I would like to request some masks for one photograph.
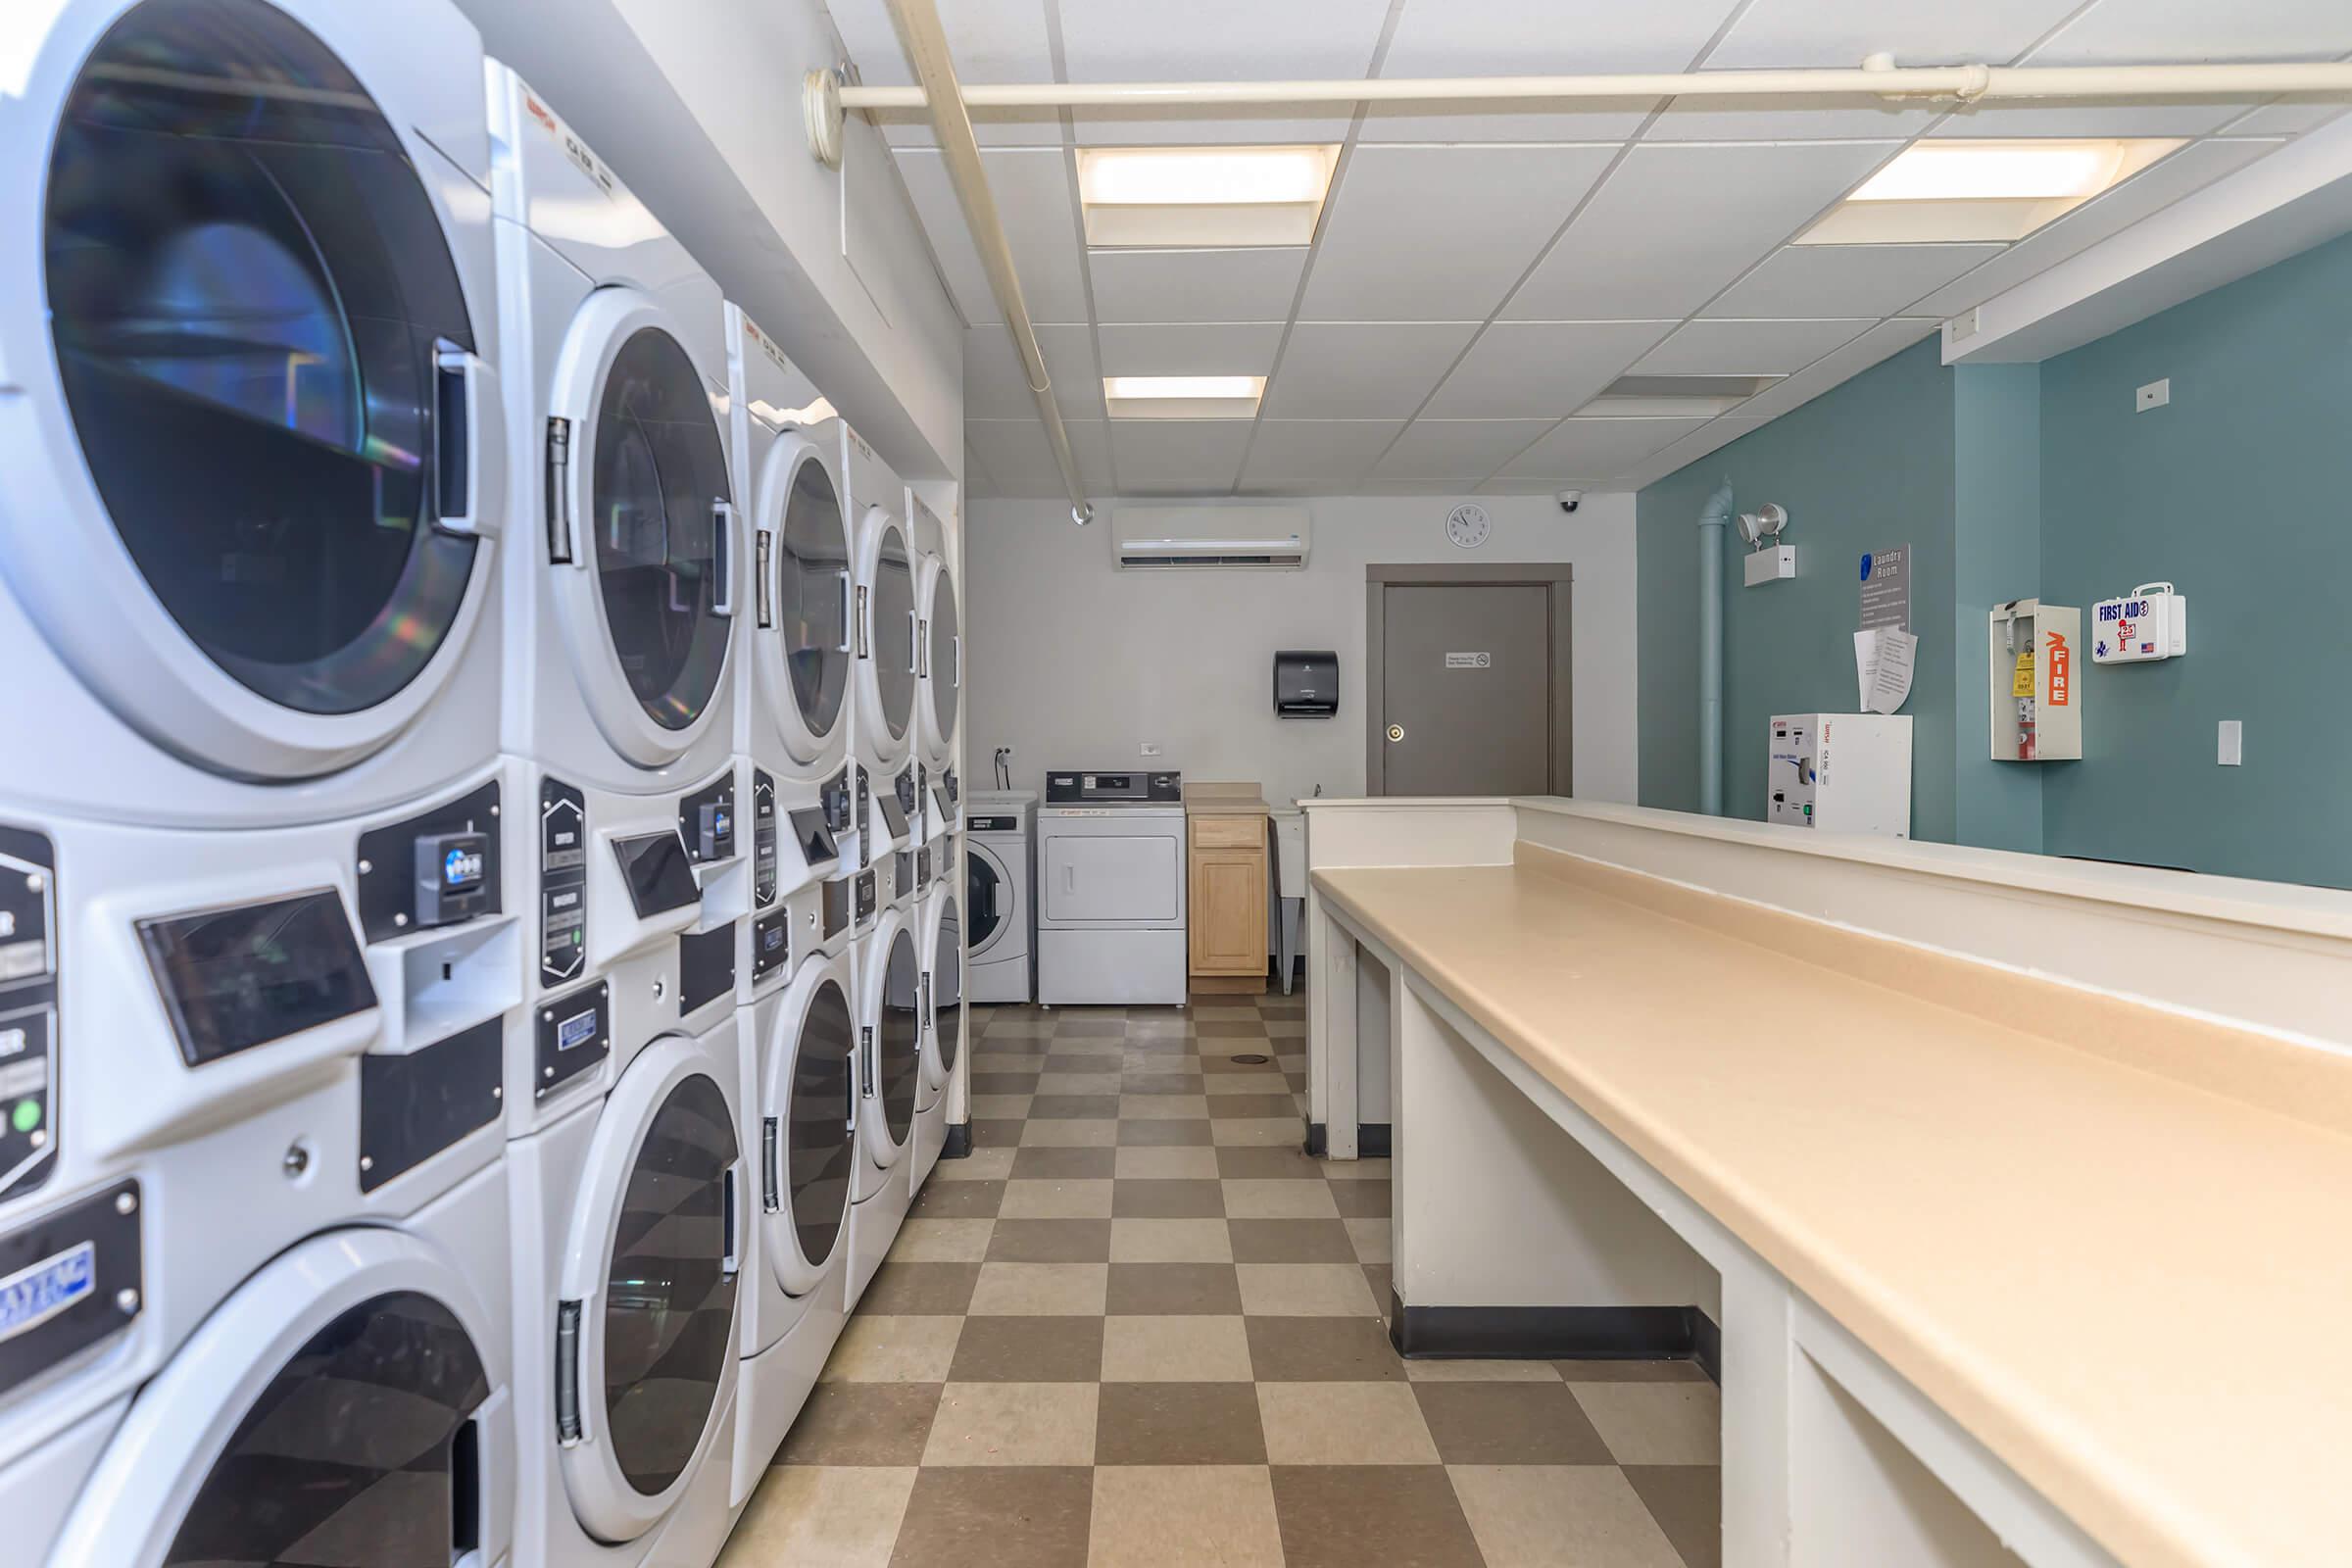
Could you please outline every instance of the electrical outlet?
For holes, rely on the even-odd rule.
[[[2242,720],[2225,719],[2218,722],[2218,764],[2225,766],[2242,766]]]
[[[1162,748],[1158,743],[1143,742],[1140,746],[1140,755],[1146,758],[1156,758],[1162,755]]]
[[[2170,383],[2168,377],[2139,386],[2135,394],[2135,412],[2145,412],[2168,405],[2170,400]]]

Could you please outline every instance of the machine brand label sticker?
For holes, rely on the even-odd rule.
[[[558,1021],[556,1028],[556,1042],[559,1052],[568,1052],[593,1041],[600,1031],[600,1014],[594,1006]]]
[[[0,1342],[12,1339],[36,1328],[91,1295],[96,1283],[96,1244],[86,1241],[0,1280]]]
[[[616,181],[590,150],[556,115],[535,97],[526,93],[524,97],[525,108],[533,122],[561,147],[568,161],[595,183],[609,199],[613,195]]]
[[[1492,654],[1488,652],[1449,652],[1445,655],[1445,667],[1451,669],[1482,669],[1492,667]],[[1306,695],[1313,695],[1310,690]]]

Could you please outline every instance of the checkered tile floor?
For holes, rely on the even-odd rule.
[[[972,1009],[974,1155],[940,1164],[721,1559],[723,1568],[1133,1565],[1577,1565],[1581,1568],[1713,1568],[1717,1561],[1717,1390],[1683,1363],[1402,1362],[1388,1344],[1389,1182],[1386,1161],[1323,1164],[1302,1154],[1304,997],[1275,995],[1174,1009]]]

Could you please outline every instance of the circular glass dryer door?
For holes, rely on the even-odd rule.
[[[778,641],[789,709],[783,691],[771,693],[788,743],[799,761],[816,761],[840,723],[853,661],[850,621],[852,563],[846,520],[835,481],[814,446],[789,437],[777,443],[770,460],[772,492],[764,504],[781,509],[781,519],[772,528],[768,612]]]
[[[965,905],[970,912],[969,952],[974,958],[984,956],[1001,932],[1006,929],[1013,911],[1010,904],[1011,886],[993,849],[972,841],[967,848]]]
[[[488,1544],[491,1511],[511,1506],[494,1493],[495,1477],[512,1474],[513,1428],[505,1400],[493,1401],[487,1321],[456,1264],[417,1237],[387,1227],[357,1227],[317,1236],[278,1255],[219,1305],[133,1401],[47,1561],[96,1564],[362,1563],[390,1568],[447,1568],[464,1550]]]
[[[872,588],[873,656],[882,720],[893,743],[904,740],[912,724],[916,682],[915,607],[913,564],[903,528],[893,520],[885,529],[879,546]]]
[[[688,1042],[674,1037],[648,1048],[622,1075],[600,1116],[567,1255],[591,1271],[564,1279],[558,1316],[557,1421],[567,1490],[582,1523],[602,1540],[631,1541],[663,1516],[683,1486],[734,1370],[739,1162],[732,1107]]]
[[[767,1214],[768,1262],[780,1287],[793,1296],[813,1290],[837,1250],[851,1200],[855,1161],[855,1018],[844,987],[830,971],[813,977],[804,1003],[797,985],[783,1006],[770,1056],[770,1104],[764,1113],[763,1138],[773,1146],[762,1152],[771,1165],[763,1178],[762,1207]]]
[[[390,741],[443,683],[474,612],[468,590],[490,554],[475,538],[476,445],[500,438],[495,390],[479,378],[474,327],[440,209],[393,124],[345,64],[313,32],[263,0],[147,0],[126,10],[90,52],[59,111],[40,215],[42,275],[64,404],[105,521],[50,516],[10,566],[36,616],[79,672],[135,728],[200,765],[246,778],[309,776],[344,765]]]
[[[911,1128],[921,1073],[920,965],[915,932],[894,911],[887,912],[876,936],[878,968],[867,971],[873,977],[870,1023],[873,1032],[864,1068],[875,1093],[862,1102],[861,1117],[868,1131],[864,1141],[867,1157],[877,1166],[891,1166],[906,1148]]]
[[[949,752],[955,740],[960,696],[960,641],[955,582],[943,561],[934,570],[930,587],[927,619],[927,644],[924,661],[929,708],[924,725],[933,752]]]
[[[961,1044],[963,1017],[963,952],[962,923],[955,897],[948,895],[939,907],[933,941],[931,995],[933,1013],[931,1050],[925,1054],[926,1072],[933,1089],[944,1087],[955,1070]]]

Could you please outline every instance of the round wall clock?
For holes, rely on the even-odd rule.
[[[1451,544],[1463,549],[1474,549],[1484,545],[1489,539],[1492,529],[1491,519],[1483,507],[1473,503],[1467,503],[1453,509],[1446,516],[1446,531]]]

